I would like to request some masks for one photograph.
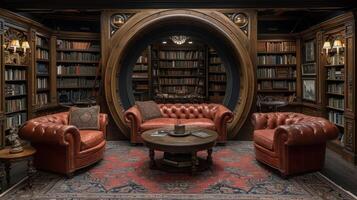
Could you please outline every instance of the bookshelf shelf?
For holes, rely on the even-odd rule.
[[[57,58],[56,62],[57,66],[57,94],[58,102],[62,105],[87,105],[93,103],[90,99],[94,97],[97,98],[100,81],[100,77],[97,73],[100,57],[100,43],[99,38],[90,38],[85,36],[85,34],[80,34],[74,39],[65,35],[56,38],[56,50]]]
[[[6,112],[5,115],[9,115],[23,112],[27,112],[27,109],[20,109],[22,110],[17,110],[9,112]]]
[[[298,66],[297,49],[297,41],[294,39],[265,39],[263,40],[258,40],[257,57],[257,73],[258,91],[257,91],[261,98],[265,98],[282,101],[286,101],[291,103],[291,99],[294,99],[297,94],[297,72]]]

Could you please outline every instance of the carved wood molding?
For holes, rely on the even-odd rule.
[[[237,12],[233,13],[224,13],[228,18],[242,30],[245,35],[249,36],[249,28],[250,22],[249,15],[243,12]]]
[[[4,19],[0,18],[0,35],[4,34],[6,30],[5,21]]]
[[[110,18],[110,36],[111,36],[126,23],[129,19],[130,18],[135,14],[133,13],[114,13],[116,14],[112,14]]]

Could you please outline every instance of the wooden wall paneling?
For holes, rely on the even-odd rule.
[[[51,105],[56,106],[58,105],[57,94],[57,68],[56,61],[57,57],[56,52],[56,40],[57,40],[56,36],[51,35],[50,40],[50,59],[51,57],[50,64],[50,69],[49,73],[50,77],[50,100],[49,100]]]

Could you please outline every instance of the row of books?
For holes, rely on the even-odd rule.
[[[141,57],[140,55],[136,62],[139,63],[148,63],[148,57],[146,56],[141,55]]]
[[[137,82],[138,83],[134,83],[133,86],[134,90],[149,90],[149,85],[147,84],[140,84]]]
[[[260,81],[262,82],[258,83],[258,89],[260,90],[264,90],[281,89],[286,89],[290,91],[295,91],[296,89],[296,82],[294,81]]]
[[[26,108],[26,99],[24,98],[19,99],[7,100],[5,102],[5,112],[15,112],[23,110],[27,109]]]
[[[81,87],[86,88],[93,87],[95,80],[91,79],[81,78],[58,78],[57,81],[57,86],[58,88],[75,87]]]
[[[13,127],[17,127],[27,121],[27,115],[24,111],[23,113],[19,113],[10,115],[7,116],[5,122],[5,129],[8,129]]]
[[[48,87],[48,78],[37,78],[37,89],[47,89]]]
[[[163,76],[167,75],[172,76],[199,76],[204,74],[197,74],[199,73],[195,70],[196,71],[186,70],[160,70],[159,73],[159,75],[163,75]]]
[[[198,68],[198,67],[203,65],[196,61],[170,61],[168,62],[164,61],[160,61],[159,63],[159,67],[162,68],[193,68]]]
[[[44,93],[41,93],[36,95],[36,99],[35,102],[36,100],[36,105],[40,105],[39,106],[48,104],[48,94]]]
[[[200,89],[202,93],[203,92],[203,88],[197,88],[194,86],[167,86],[169,87],[165,87],[161,89],[161,92],[166,93],[187,93],[185,94],[190,93],[194,93],[199,91]]]
[[[97,66],[93,65],[58,65],[57,68],[57,75],[94,75],[92,76],[96,75]]]
[[[344,84],[329,84],[327,85],[328,91],[328,93],[343,94],[344,94]]]
[[[60,90],[62,91],[58,91],[57,96],[58,94],[58,100],[60,103],[64,103],[81,102],[88,102],[88,99],[94,96],[97,96],[97,94],[93,94],[93,92],[92,91],[84,90]]]
[[[286,41],[284,42],[258,42],[258,52],[289,52],[296,51],[296,43],[293,41]]]
[[[185,79],[179,78],[161,78],[160,80],[159,78],[159,83],[162,84],[198,84],[201,80],[204,81],[203,79],[195,78],[183,78]]]
[[[209,81],[226,81],[226,76],[224,75],[209,75]]]
[[[141,64],[141,65],[136,64],[133,69],[135,71],[139,71],[140,70],[141,71],[148,70],[148,65]]]
[[[18,69],[6,69],[5,72],[5,81],[12,80],[26,80],[26,70]]]
[[[99,44],[96,44],[92,42],[76,41],[61,40],[57,40],[57,47],[61,49],[77,49],[81,50],[94,49],[98,49],[99,51]]]
[[[36,68],[37,66],[37,74],[44,75],[48,75],[48,71],[49,67],[48,64],[42,63],[37,63],[36,66],[37,64]]]
[[[343,126],[344,124],[344,114],[340,112],[330,111],[328,112],[329,120],[332,122],[339,125]]]
[[[209,90],[218,90],[221,91],[219,90],[225,91],[226,87],[226,85],[220,84],[210,84],[209,86]]]
[[[38,36],[36,36],[36,45],[41,47],[48,48],[49,44],[48,46],[49,42],[48,44],[48,39]]]
[[[295,78],[296,76],[296,70],[291,68],[261,68],[257,69],[257,77],[260,78]]]
[[[286,95],[282,96],[282,94],[271,94],[267,95],[260,96],[263,97],[268,100],[273,101],[281,101],[292,102],[296,99],[296,95],[295,94],[291,95]]]
[[[225,68],[223,64],[222,65],[214,66],[210,66],[209,68],[209,72],[215,73],[216,72],[225,72]]]
[[[36,52],[36,58],[39,59],[44,59],[48,60],[49,58],[49,52],[47,50],[37,49]]]
[[[261,65],[276,65],[281,64],[279,65],[286,64],[296,64],[296,56],[292,55],[265,55],[263,56],[258,56],[258,64]]]
[[[148,79],[148,73],[139,73],[137,72],[133,74],[132,77],[133,78],[135,79],[136,78],[144,79],[142,78]]]
[[[327,71],[327,78],[331,80],[344,80],[344,68],[339,69],[333,68],[329,69]]]
[[[5,96],[23,95],[27,94],[26,93],[26,85],[24,84],[6,84],[5,87]]]
[[[210,57],[209,60],[210,63],[221,63],[221,58],[217,56],[218,57],[214,56],[216,57]]]
[[[331,107],[339,109],[344,109],[344,99],[342,98],[336,98],[330,97],[332,98],[328,98],[328,106]]]
[[[73,52],[57,52],[57,58],[58,60],[67,61],[99,61],[100,55],[96,53],[91,53]]]
[[[162,59],[197,59],[203,59],[204,57],[203,52],[199,51],[160,51],[159,54],[159,58]]]

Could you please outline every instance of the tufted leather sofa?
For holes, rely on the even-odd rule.
[[[252,122],[255,130],[254,133],[254,142],[256,157],[257,160],[279,170],[283,176],[311,171],[319,170],[323,168],[325,156],[326,141],[337,138],[339,130],[334,124],[323,118],[308,116],[303,114],[286,112],[276,113],[254,113],[252,116]]]
[[[19,131],[19,135],[22,139],[29,140],[34,147],[36,148],[37,152],[34,159],[35,165],[38,169],[46,170],[64,174],[71,176],[74,171],[92,164],[102,159],[104,153],[106,141],[105,139],[106,133],[106,127],[108,123],[108,118],[106,114],[100,114],[100,130],[79,130],[74,126],[68,125],[68,112],[63,112],[32,119],[26,122]]]
[[[227,139],[227,124],[233,120],[233,113],[228,109],[224,106],[219,104],[158,104],[163,118],[157,118],[145,121],[143,121],[141,114],[136,104],[125,112],[125,120],[131,128],[131,143],[140,143],[142,142],[140,134],[147,130],[149,130],[177,124],[182,124],[188,126],[195,126],[209,129],[217,131],[218,135],[219,135],[217,143],[224,143]]]

